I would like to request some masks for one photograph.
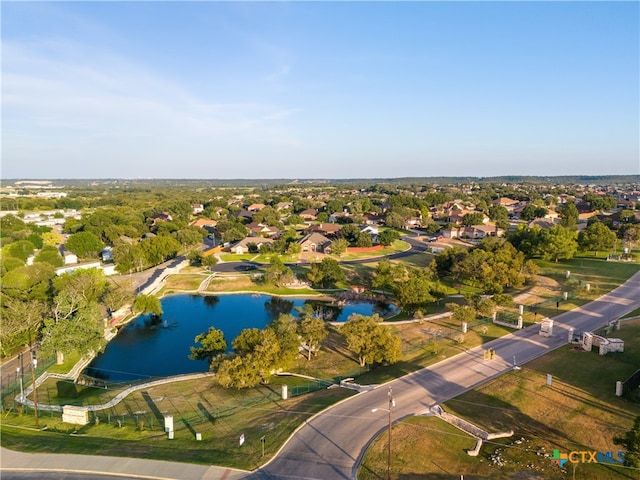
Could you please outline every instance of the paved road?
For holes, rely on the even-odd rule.
[[[611,320],[622,316],[640,306],[640,272],[621,287],[591,303],[575,310],[555,317],[554,336],[549,339],[538,335],[539,327],[535,325],[467,351],[437,364],[388,383],[383,387],[361,394],[333,407],[308,421],[284,447],[271,463],[253,474],[250,478],[317,480],[355,478],[358,465],[371,439],[387,427],[388,417],[385,411],[371,412],[372,408],[386,408],[388,404],[388,387],[392,387],[396,405],[393,409],[393,420],[428,411],[430,407],[439,404],[513,368],[514,356],[517,363],[524,363],[567,343],[570,327],[580,331],[594,330]],[[483,361],[482,349],[490,347],[496,350],[497,358],[491,361]],[[615,389],[615,381],[625,379],[612,379],[611,389]]]
[[[220,262],[213,267],[213,271],[223,273],[239,272],[242,273],[251,273],[249,271],[265,266],[259,263],[248,261]],[[427,244],[420,240],[418,235],[405,235],[401,238],[408,243],[411,248],[403,252],[399,252],[384,256],[384,258],[395,259],[404,257],[425,251],[429,248]],[[346,260],[339,262],[346,264],[359,264],[376,262],[381,258],[379,257],[356,260]],[[288,266],[305,265],[310,262],[301,260],[295,263],[287,263]]]

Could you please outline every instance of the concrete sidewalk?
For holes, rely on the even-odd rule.
[[[26,453],[0,448],[0,471],[48,471],[69,472],[87,474],[102,474],[107,473],[125,477],[164,480],[235,480],[247,478],[251,472],[222,467],[190,464],[120,457],[110,457],[94,455],[52,454]]]

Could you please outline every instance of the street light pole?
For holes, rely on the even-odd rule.
[[[382,410],[388,412],[388,455],[387,478],[389,480],[391,480],[392,445],[392,415],[393,407],[395,407],[395,400],[394,400],[391,387],[389,387],[388,394],[388,409],[382,408],[376,408],[372,409],[372,412],[377,412],[375,411]]]
[[[34,397],[34,410],[35,422],[36,428],[39,428],[38,406],[37,389],[35,373],[37,366],[37,359],[36,352],[32,350],[31,353],[33,361],[32,376],[32,385]]]
[[[22,378],[20,374],[20,367],[17,367],[16,370],[17,377],[19,382],[20,390],[20,396],[21,402],[24,401],[23,384]]]
[[[388,424],[388,476],[387,474],[388,480],[391,480],[391,473],[392,451],[392,409],[395,404],[392,394],[392,389],[393,388],[389,387],[388,396],[389,403],[388,414],[389,423]]]

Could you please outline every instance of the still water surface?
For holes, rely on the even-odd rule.
[[[321,307],[325,319],[331,321],[346,321],[351,314],[371,315],[377,313],[384,316],[394,311],[392,306],[367,303],[352,303],[339,307],[315,300],[275,297],[266,295],[235,294],[215,296],[181,295],[166,297],[161,300],[164,314],[158,319],[153,319],[148,315],[141,316],[125,326],[107,346],[106,350],[91,363],[84,373],[90,376],[113,382],[125,382],[155,377],[207,371],[207,362],[188,359],[190,347],[195,346],[194,337],[206,331],[212,326],[223,331],[228,347],[241,330],[248,328],[263,328],[282,313],[298,314],[296,307],[301,307],[308,303],[312,304],[316,310]]]

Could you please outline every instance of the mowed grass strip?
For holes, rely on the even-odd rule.
[[[95,422],[93,414],[89,425],[78,426],[62,423],[60,415],[41,412],[39,425],[47,431],[35,430],[33,415],[20,415],[10,411],[4,414],[1,429],[3,447],[29,452],[93,454],[157,459],[180,462],[218,465],[251,470],[270,459],[289,436],[307,418],[330,405],[353,394],[352,390],[324,389],[285,400],[281,400],[279,390],[266,386],[245,391],[220,389],[205,379],[199,384],[184,382],[160,386],[136,393],[117,406],[107,411],[97,412],[99,421]],[[164,414],[173,414],[175,433],[170,441],[164,431]],[[261,456],[261,436],[265,436],[265,457]],[[239,444],[240,435],[246,436],[244,446]],[[202,441],[195,440],[196,433],[201,433]]]
[[[640,319],[623,322],[621,331],[612,332],[611,337],[625,340],[625,352],[599,356],[596,350],[586,352],[567,345],[523,366],[521,371],[513,371],[445,403],[445,410],[461,417],[490,432],[514,430],[514,437],[485,442],[478,457],[468,456],[464,451],[475,446],[475,440],[434,417],[414,417],[393,427],[392,478],[412,479],[425,478],[495,478],[499,479],[540,478],[573,478],[573,465],[566,464],[564,473],[546,457],[556,449],[563,453],[574,451],[619,451],[620,447],[613,444],[613,437],[622,435],[631,427],[636,416],[640,415],[640,405],[629,399],[615,396],[615,382],[629,377],[640,365]],[[365,456],[358,476],[360,480],[386,478],[388,440],[386,430],[372,444]],[[576,464],[576,478],[591,480],[640,478],[640,472],[611,464]],[[552,386],[546,385],[547,373],[553,376]]]

